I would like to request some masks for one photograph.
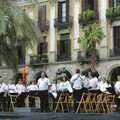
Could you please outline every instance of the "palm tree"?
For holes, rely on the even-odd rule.
[[[39,29],[33,20],[28,17],[22,9],[17,6],[15,0],[0,0],[0,57],[7,65],[11,66],[11,67],[16,69],[17,62],[17,58],[16,45],[19,43],[25,46],[25,47],[32,46],[33,43],[40,39],[40,31]]]
[[[94,23],[94,24],[88,26],[87,28],[83,30],[84,34],[80,39],[79,37],[79,41],[80,47],[81,47],[86,51],[92,52],[91,53],[91,70],[94,71],[95,71],[96,59],[96,44],[100,44],[103,38],[104,38],[104,34],[102,30],[102,29],[98,24]]]

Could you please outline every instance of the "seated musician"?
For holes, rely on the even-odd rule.
[[[115,86],[113,87],[115,87],[115,91],[117,96],[116,101],[117,107],[117,111],[120,111],[120,80],[119,78],[117,82],[116,80]]]
[[[27,89],[29,93],[28,92],[29,96],[29,106],[31,107],[35,107],[35,97],[37,94],[38,88],[36,84],[33,84],[36,82],[32,81],[31,81],[27,87]]]
[[[26,89],[24,85],[22,84],[22,80],[20,78],[18,82],[16,85],[16,91],[18,94],[19,95],[17,99],[17,107],[25,107],[25,103],[26,93]]]
[[[98,78],[96,77],[96,73],[92,72],[91,75],[91,79],[89,81],[89,91],[93,93],[99,93],[99,91]]]
[[[8,100],[8,88],[7,84],[3,81],[2,81],[0,89],[1,96],[0,100],[2,103],[2,107],[4,111],[7,111],[8,109],[8,105],[7,100],[8,102],[7,98]]]
[[[111,86],[110,83],[109,85],[106,79],[99,79],[99,82],[98,83],[100,92],[108,94],[109,94],[111,93],[107,90],[112,87]]]

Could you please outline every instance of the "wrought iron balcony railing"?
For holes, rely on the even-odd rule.
[[[63,17],[57,18],[55,20],[54,26],[58,29],[66,29],[70,27],[72,27],[73,21],[73,17],[71,16],[67,17]]]
[[[114,49],[110,49],[109,52],[109,56],[112,57],[116,57],[120,56],[120,48],[115,49],[114,47]]]
[[[43,55],[38,55],[30,56],[30,64],[37,64],[44,63],[48,63],[48,56],[45,54],[41,54]]]
[[[117,5],[119,6],[109,8],[108,10],[107,8],[106,15],[107,19],[111,21],[111,22],[116,20],[120,20],[120,5]]]
[[[49,21],[47,20],[40,20],[39,22],[38,20],[38,25],[41,31],[45,31],[49,29]]]
[[[91,24],[98,21],[98,16],[97,18],[98,14],[95,10],[86,9],[86,10],[82,12],[79,16],[79,23],[83,25],[86,25]]]

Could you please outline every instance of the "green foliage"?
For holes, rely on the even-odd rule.
[[[100,44],[101,41],[104,37],[105,36],[102,30],[102,28],[97,24],[96,23],[92,24],[92,25],[87,27],[87,28],[83,30],[84,34],[85,35],[80,38],[79,39],[80,48],[82,48],[87,51],[89,51],[93,49],[93,43]]]
[[[86,10],[81,14],[79,18],[79,22],[84,24],[85,22],[86,24],[90,22],[93,23],[95,22],[96,18],[96,12],[93,10],[88,9]]]
[[[19,44],[23,45],[25,47],[32,46],[33,43],[38,41],[40,38],[41,34],[39,29],[34,21],[28,17],[22,9],[16,6],[15,2],[12,0],[0,0],[0,54],[1,58],[6,64],[12,66],[10,67],[16,68],[17,62],[17,52],[16,45]]]
[[[118,5],[118,6],[114,8],[115,7],[108,8],[110,9],[107,9],[106,13],[106,17],[111,21],[113,21],[119,19],[120,19],[120,5]]]

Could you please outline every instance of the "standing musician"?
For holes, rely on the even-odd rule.
[[[75,112],[76,110],[78,106],[79,105],[75,102],[80,101],[83,91],[82,92],[83,86],[83,80],[80,73],[80,69],[76,69],[76,72],[72,77],[70,81],[73,87],[73,92],[74,104],[74,108]]]
[[[38,86],[38,94],[40,98],[40,102],[41,112],[48,112],[49,110],[49,106],[48,95],[48,91],[51,85],[51,84],[50,80],[46,77],[45,76],[45,72],[41,72],[41,76],[38,80],[38,84],[37,82]]]

